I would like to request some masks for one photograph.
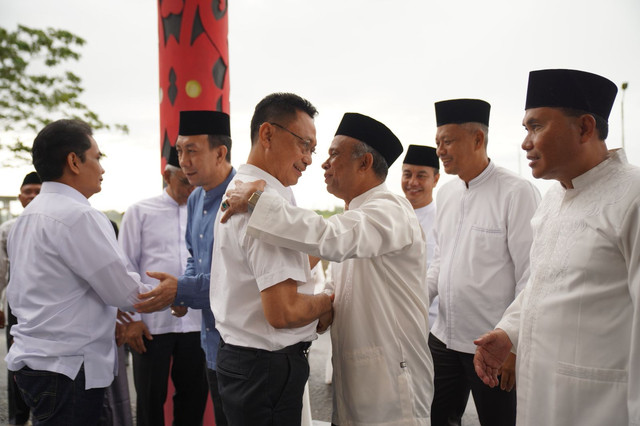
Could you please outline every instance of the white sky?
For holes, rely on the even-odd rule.
[[[229,6],[229,30],[232,134],[233,139],[232,162],[236,167],[246,160],[250,146],[249,123],[256,102],[273,91],[292,91],[310,100],[321,111],[316,120],[318,147],[313,163],[294,188],[299,205],[310,208],[330,209],[343,203],[326,192],[321,165],[343,112],[352,111],[369,115],[390,126],[406,147],[410,144],[432,144],[436,130],[433,102],[460,97],[483,98],[492,104],[489,155],[498,164],[531,177],[520,143],[525,133],[521,125],[529,70],[548,68],[576,68],[604,75],[618,84],[628,80],[624,106],[626,151],[630,162],[640,165],[640,2],[636,0],[539,0],[533,1],[501,0],[482,2],[475,0],[428,1],[424,0],[231,0]],[[82,100],[106,122],[129,124],[130,135],[100,132],[94,136],[105,154],[103,191],[90,199],[97,209],[124,211],[131,203],[161,193],[159,115],[157,0],[0,0],[0,26],[13,31],[18,24],[39,28],[50,27],[68,30],[86,39],[80,62],[72,67],[81,77],[86,90]],[[4,168],[0,169],[0,195],[16,195],[22,179],[32,167]],[[610,118],[609,148],[621,146],[621,95],[620,91]],[[391,168],[386,185],[399,194],[402,155]],[[536,182],[543,194],[549,183]],[[0,133],[3,142],[9,142],[8,135]],[[32,141],[35,135],[24,135],[25,141]],[[6,153],[0,153],[0,162],[8,157]],[[452,177],[442,175],[441,184]]]

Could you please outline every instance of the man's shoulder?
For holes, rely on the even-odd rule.
[[[494,174],[494,179],[498,185],[495,185],[497,193],[506,195],[507,190],[516,191],[524,191],[531,192],[529,191],[538,192],[535,186],[531,181],[504,167],[496,166]]]
[[[166,203],[164,202],[163,195],[156,196],[141,200],[130,205],[126,212],[127,213],[133,212],[137,212],[156,211],[159,207],[163,207]]]

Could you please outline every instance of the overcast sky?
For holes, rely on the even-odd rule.
[[[255,104],[267,94],[277,91],[292,91],[312,101],[320,113],[316,120],[318,147],[313,162],[294,189],[300,206],[330,209],[343,203],[326,192],[320,167],[343,112],[362,112],[383,122],[394,131],[406,147],[410,144],[433,144],[436,129],[433,102],[462,97],[482,98],[491,103],[489,155],[496,163],[530,178],[530,172],[520,144],[525,133],[521,124],[529,70],[548,68],[576,68],[600,74],[620,85],[628,80],[624,105],[626,150],[630,162],[640,165],[640,0],[586,0],[579,2],[565,0],[505,1],[349,0],[229,0],[229,32],[232,136],[233,140],[232,163],[236,167],[245,162],[249,149],[249,123]],[[69,30],[88,41],[81,51],[82,59],[72,67],[81,76],[86,91],[82,100],[106,122],[129,124],[130,135],[100,132],[94,136],[105,154],[103,191],[89,200],[97,208],[123,211],[133,202],[161,193],[160,165],[157,0],[0,0],[0,26],[13,31],[18,24],[39,28],[51,27]],[[22,178],[31,168],[3,168],[0,172],[0,195],[16,195]],[[610,118],[609,148],[621,146],[621,91]],[[387,185],[398,194],[402,156],[390,169]],[[538,183],[543,194],[549,184]],[[0,133],[3,142],[9,142],[5,134]],[[25,135],[25,140],[31,141],[35,135]],[[441,183],[452,177],[443,176]]]

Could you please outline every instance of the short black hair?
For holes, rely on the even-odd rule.
[[[67,159],[68,154],[74,152],[84,163],[86,151],[91,148],[91,142],[89,138],[92,134],[92,129],[88,124],[79,120],[71,119],[63,119],[51,123],[45,126],[38,134],[34,140],[32,151],[33,164],[38,174],[43,182],[55,180],[62,176]]]
[[[264,123],[274,121],[282,125],[286,125],[291,120],[295,119],[298,110],[307,114],[313,119],[318,113],[317,109],[307,100],[293,93],[274,93],[267,96],[257,104],[251,122],[250,132],[252,146],[257,140],[260,126]]]
[[[586,114],[594,117],[596,125],[596,129],[598,132],[598,136],[600,140],[604,141],[608,136],[609,127],[607,120],[597,114],[592,113],[582,110],[570,108],[559,108],[566,116],[573,117],[579,117]]]
[[[209,148],[212,149],[222,145],[226,146],[227,150],[227,153],[225,159],[229,164],[231,161],[231,155],[232,141],[231,137],[224,135],[208,135]]]

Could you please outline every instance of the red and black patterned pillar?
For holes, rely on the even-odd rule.
[[[171,146],[175,145],[177,139],[179,126],[179,111],[184,110],[215,110],[230,113],[229,96],[228,53],[228,0],[158,0],[159,55],[160,91],[161,170],[164,170]]]

